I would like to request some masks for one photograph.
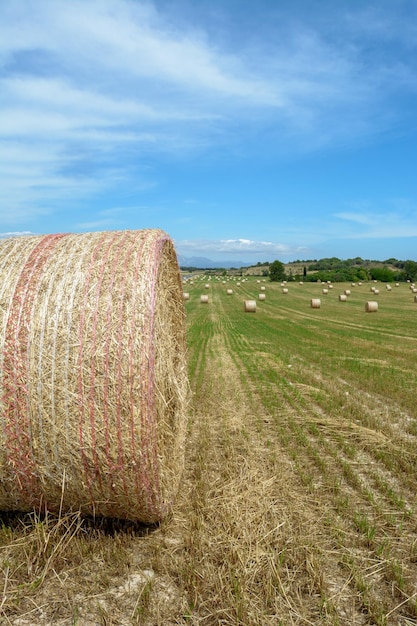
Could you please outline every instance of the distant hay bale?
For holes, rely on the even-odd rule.
[[[208,303],[209,301],[209,296],[207,295],[201,295],[200,298],[200,303]]]
[[[261,301],[265,301],[266,299],[266,294],[264,293],[260,293],[258,297],[259,300]]]
[[[399,287],[399,283],[397,283],[399,282],[395,283],[395,287]]]
[[[189,300],[190,295],[189,292],[184,292],[183,295],[183,299],[185,300]]]
[[[239,287],[241,284],[242,283],[238,282],[235,284]]]
[[[393,290],[392,289],[391,285],[386,284],[388,285],[386,285],[386,290],[389,291]]]
[[[323,287],[322,292],[324,295],[328,294],[328,288],[324,288]]]
[[[311,308],[314,308],[319,309],[321,306],[321,300],[318,298],[315,298],[311,299]]]
[[[185,316],[180,274],[172,241],[161,229],[26,237],[4,240],[0,246],[1,393],[0,466],[0,510],[28,511],[32,510],[79,511],[83,514],[152,522],[160,520],[170,509],[178,488],[183,466],[188,387],[185,345]]]
[[[378,302],[374,301],[367,301],[365,307],[366,312],[376,312],[378,309]]]
[[[256,312],[256,301],[254,300],[245,300],[244,303],[244,311],[247,312]]]
[[[205,285],[205,289],[209,289],[210,287],[210,286],[207,282]]]
[[[380,293],[379,289],[375,288],[373,292],[375,294],[373,295],[378,295]]]
[[[358,286],[362,286],[362,282],[358,282]]]
[[[304,284],[303,281],[299,281],[299,285],[303,285]]]
[[[346,294],[340,294],[339,297],[339,301],[343,302],[347,301],[347,297]]]
[[[261,286],[260,289],[261,291],[265,291],[266,289],[266,287],[265,286]]]
[[[349,289],[345,289],[344,294],[347,296],[351,295],[351,291]]]
[[[226,291],[227,295],[231,295],[233,294],[233,290],[231,289],[227,289]]]
[[[333,285],[331,284],[329,284],[328,287],[329,289],[333,289]]]
[[[282,288],[282,293],[284,294],[288,294],[288,290],[289,292],[288,288],[284,288],[286,287]]]
[[[371,287],[370,290],[373,294],[374,293],[376,289],[375,287]]]

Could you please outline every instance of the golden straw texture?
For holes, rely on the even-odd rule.
[[[185,424],[188,393],[185,348],[185,320],[182,288],[176,255],[171,240],[162,230],[150,230],[58,235],[9,239],[0,244],[0,383],[1,387],[0,436],[0,510],[29,510],[43,506],[51,510],[81,510],[82,514],[122,518],[145,522],[158,521],[169,511],[178,488],[184,457]]]

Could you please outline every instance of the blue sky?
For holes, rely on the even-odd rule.
[[[0,0],[0,236],[16,233],[78,232],[159,227],[170,233],[180,256],[251,262],[339,257],[417,259],[417,1],[408,0],[180,0]]]

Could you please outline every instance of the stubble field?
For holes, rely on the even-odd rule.
[[[286,295],[279,284],[249,280],[240,284],[201,277],[185,287],[191,298],[186,302],[188,355],[191,396],[184,477],[172,515],[155,528],[87,524],[76,515],[55,519],[4,517],[0,535],[0,623],[24,626],[31,624],[128,625],[132,624],[317,625],[417,625],[417,302],[406,283],[389,291],[379,283],[380,294],[374,297],[367,282],[360,286],[337,284],[325,296],[321,285],[290,283]],[[243,299],[257,299],[257,313],[244,313]],[[366,300],[378,300],[378,313],[365,313]],[[321,309],[310,308],[312,297],[321,299]],[[344,303],[337,298],[346,288],[352,291]],[[209,304],[200,304],[200,294],[209,294]],[[258,301],[261,286],[265,287],[266,301]]]

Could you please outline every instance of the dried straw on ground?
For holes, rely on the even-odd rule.
[[[0,375],[1,395],[0,454],[0,509],[25,511],[46,508],[53,511],[79,510],[84,514],[153,522],[162,518],[170,509],[179,486],[183,462],[188,387],[185,352],[185,321],[183,295],[176,255],[170,238],[161,230],[144,230],[44,236],[9,239],[0,244],[1,338]]]
[[[254,300],[245,300],[244,303],[244,311],[247,312],[256,312],[256,301]]]
[[[378,302],[374,301],[367,301],[365,307],[366,312],[376,312],[378,309]]]

